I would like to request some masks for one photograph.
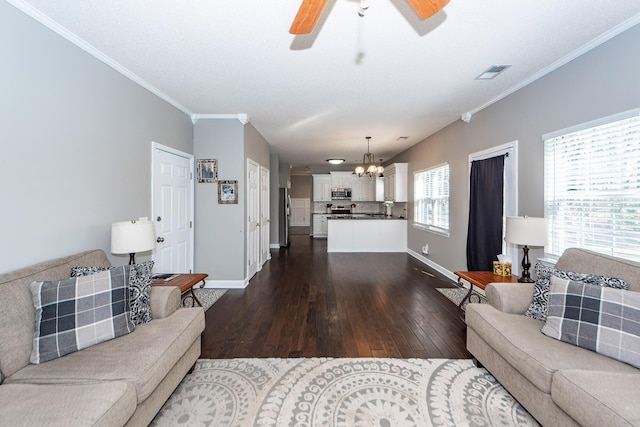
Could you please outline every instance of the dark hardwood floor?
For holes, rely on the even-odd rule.
[[[367,253],[345,254],[326,254],[326,240],[312,239],[303,235],[293,235],[290,248],[272,251],[272,257],[252,279],[245,290],[230,290],[206,312],[206,328],[203,334],[202,358],[267,357],[386,357],[409,358],[471,358],[465,347],[466,327],[460,319],[457,307],[438,292],[435,288],[453,286],[450,280],[404,253],[383,254]]]

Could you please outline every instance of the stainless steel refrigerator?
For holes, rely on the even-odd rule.
[[[291,213],[290,206],[290,198],[289,193],[287,188],[279,188],[279,242],[281,247],[288,247],[290,240],[290,217]]]

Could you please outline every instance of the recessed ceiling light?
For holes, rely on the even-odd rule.
[[[512,65],[493,65],[477,77],[475,78],[478,80],[487,80],[495,78],[498,75],[511,66]]]
[[[332,159],[327,159],[326,161],[331,164],[336,165],[337,165],[341,164],[345,162],[345,159],[344,159],[330,158]]]

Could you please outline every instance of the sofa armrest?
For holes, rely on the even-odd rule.
[[[152,286],[150,298],[151,311],[153,319],[167,317],[174,313],[179,308],[181,301],[181,294],[179,288],[172,286]]]
[[[491,283],[485,288],[485,292],[488,302],[494,307],[502,312],[514,314],[524,314],[528,308],[533,298],[534,284],[532,283]]]

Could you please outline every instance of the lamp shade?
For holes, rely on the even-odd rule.
[[[116,254],[126,254],[142,252],[152,250],[155,246],[155,231],[153,222],[146,220],[132,220],[130,221],[116,222],[112,224],[111,241],[111,253]]]
[[[518,245],[535,246],[545,246],[547,242],[547,223],[545,218],[531,217],[526,216],[522,217],[506,217],[506,227],[505,240],[506,242]]]

